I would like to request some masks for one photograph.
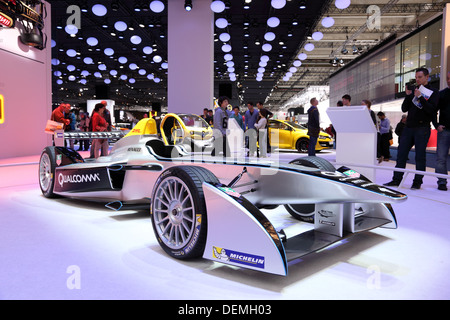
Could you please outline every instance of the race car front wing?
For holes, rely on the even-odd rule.
[[[277,231],[273,225],[263,213],[243,196],[231,188],[220,185],[214,185],[204,182],[203,186],[208,214],[208,235],[203,258],[236,266],[284,276],[288,275],[288,262],[324,248],[357,233],[383,226],[391,228],[397,228],[396,219],[390,204],[376,203],[359,204],[351,203],[321,203],[316,205],[314,228],[300,233],[293,231],[288,228]]]

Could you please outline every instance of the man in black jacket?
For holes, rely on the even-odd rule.
[[[426,171],[426,149],[430,135],[431,130],[430,123],[436,119],[437,107],[439,99],[439,94],[438,90],[433,88],[428,84],[429,76],[428,68],[418,68],[415,74],[416,82],[416,86],[414,90],[405,89],[406,95],[402,105],[402,111],[408,113],[406,121],[406,126],[403,131],[400,140],[398,148],[396,168],[405,168],[409,152],[414,145],[415,151],[416,170]],[[403,172],[394,171],[392,181],[383,185],[390,186],[398,186],[403,178]],[[412,183],[411,189],[420,189],[423,179],[423,175],[416,174]],[[423,87],[433,92],[429,96],[424,93]]]
[[[308,134],[310,138],[308,148],[308,156],[315,156],[316,152],[315,150],[318,138],[320,131],[320,117],[319,112],[317,106],[319,101],[315,98],[310,99],[311,107],[307,110],[308,117],[308,121],[307,126],[308,130],[307,134]]]
[[[437,156],[435,172],[437,173],[448,174],[447,162],[449,153],[450,145],[450,70],[447,74],[447,83],[448,87],[439,92],[440,99],[438,104],[439,116],[439,123],[433,123],[438,132],[437,135],[437,143],[436,156]],[[444,178],[438,178],[438,189],[443,191],[447,191],[447,180]]]

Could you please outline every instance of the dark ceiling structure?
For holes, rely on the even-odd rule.
[[[233,85],[233,103],[242,105],[249,101],[262,101],[276,110],[286,104],[290,98],[311,85],[324,85],[333,73],[393,35],[411,32],[430,17],[442,11],[446,1],[424,0],[374,0],[372,10],[367,1],[357,0],[285,0],[223,0],[225,7],[220,13],[215,13],[215,20],[223,18],[228,22],[225,28],[215,27],[214,43],[215,94],[220,84],[225,83]],[[134,106],[151,107],[155,102],[166,108],[167,94],[167,71],[171,64],[167,60],[167,1],[179,1],[181,7],[185,4],[185,0],[163,0],[164,8],[161,12],[153,12],[149,6],[154,0],[84,0],[80,1],[48,0],[52,7],[53,102],[58,103],[64,100],[75,105],[87,100],[107,96],[121,106]],[[374,10],[379,10],[380,24],[372,29],[369,22]],[[79,28],[73,27],[73,18],[77,8],[80,9]],[[233,54],[233,64],[227,64],[225,53]],[[192,0],[192,10],[195,10],[195,0]],[[346,8],[337,8],[348,3]],[[222,37],[225,32],[230,38]]]

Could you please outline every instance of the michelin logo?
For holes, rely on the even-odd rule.
[[[81,174],[67,175],[59,174],[58,179],[58,184],[59,182],[61,189],[65,183],[76,183],[95,182],[100,181],[100,176],[99,172],[94,174]]]
[[[231,262],[235,263],[259,268],[264,269],[265,263],[265,258],[261,256],[258,256],[250,254],[234,251],[227,249],[215,247],[213,245],[213,257],[223,262]]]

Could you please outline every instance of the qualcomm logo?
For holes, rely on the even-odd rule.
[[[58,182],[62,188],[65,183],[76,183],[93,182],[100,181],[100,175],[99,173],[91,174],[80,174],[68,175],[64,175],[60,173],[58,177]]]

